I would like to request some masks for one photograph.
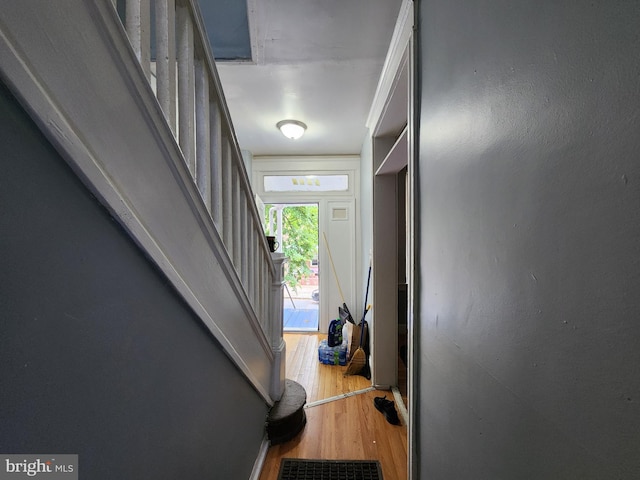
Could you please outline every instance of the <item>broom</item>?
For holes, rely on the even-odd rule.
[[[367,303],[371,274],[371,263],[369,269],[366,293],[365,296],[365,306],[363,316],[361,322],[359,323],[360,331],[360,340],[359,345],[355,352],[352,355],[344,375],[354,375],[359,373],[366,364],[366,354],[363,348],[363,343],[365,327],[365,317],[370,307]]]
[[[352,316],[347,307],[335,267],[332,256],[328,241],[325,233],[323,231],[323,236],[332,269],[336,282],[341,298],[343,305],[338,307],[340,319],[344,325],[346,320],[355,325],[355,321],[353,320]]]
[[[344,375],[355,375],[359,373],[366,364],[366,354],[363,348],[363,341],[365,328],[364,319],[358,326],[360,327],[360,341],[358,347],[352,355]],[[368,311],[368,307],[365,312]]]

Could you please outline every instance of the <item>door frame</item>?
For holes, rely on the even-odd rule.
[[[415,82],[416,68],[414,38],[415,13],[413,0],[403,0],[367,124],[371,134],[372,188],[372,241],[374,298],[384,298],[384,302],[374,303],[372,337],[372,372],[374,384],[382,388],[397,385],[397,343],[398,335],[397,312],[397,235],[388,235],[389,227],[397,233],[397,172],[407,167],[407,194],[406,256],[408,359],[408,463],[409,479],[418,479],[417,458],[417,407],[419,403],[417,359],[418,334],[417,275],[416,263],[418,259],[415,235],[417,231],[417,196],[416,141]],[[403,121],[407,128],[402,130]]]
[[[336,249],[336,240],[329,230],[332,204],[348,204],[352,214],[348,220],[352,240],[348,246],[349,260],[346,265],[335,266],[347,273],[344,280],[340,279],[342,292],[348,305],[360,305],[359,289],[355,286],[359,284],[359,260],[356,247],[360,238],[359,218],[356,201],[360,191],[360,156],[352,155],[344,156],[280,157],[253,157],[252,182],[254,190],[264,204],[318,204],[319,237],[319,248],[318,257],[320,276],[320,289],[323,294],[320,298],[319,313],[319,332],[327,332],[330,320],[337,317],[337,307],[342,303],[336,284],[324,243],[323,232],[327,232],[327,238],[332,250]],[[349,188],[343,192],[267,192],[264,188],[264,175],[332,175],[334,174],[347,174],[349,179]]]

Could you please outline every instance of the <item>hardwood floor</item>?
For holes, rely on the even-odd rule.
[[[299,334],[285,333],[284,337],[286,344],[286,377],[299,383],[304,387],[307,393],[307,402],[310,403],[338,395],[371,387],[371,382],[362,376],[357,375],[343,376],[347,367],[321,364],[318,360],[318,347],[320,342],[327,335],[317,334]]]
[[[323,365],[318,362],[317,347],[324,334],[284,334],[287,345],[287,377],[300,383],[308,392],[307,425],[300,435],[287,443],[270,447],[259,480],[277,480],[281,458],[304,458],[327,459],[380,460],[385,480],[407,480],[407,429],[405,425],[397,426],[389,424],[381,413],[376,410],[373,401],[374,397],[386,395],[388,399],[393,399],[393,393],[374,390],[336,399],[332,397],[371,388],[371,382],[362,376],[343,376],[346,367]],[[326,404],[317,401],[331,399]]]

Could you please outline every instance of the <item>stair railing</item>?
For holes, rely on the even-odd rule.
[[[87,188],[100,201],[164,275],[268,404],[279,399],[284,387],[284,343],[282,339],[282,255],[270,253],[255,202],[196,0],[76,0],[71,8],[60,8],[59,2],[8,2],[0,15],[0,77]]]
[[[186,164],[226,249],[244,291],[275,355],[274,376],[270,394],[274,400],[279,399],[284,383],[282,325],[282,258],[274,263],[265,238],[261,218],[256,207],[252,190],[227,106],[199,8],[194,0],[112,0],[126,30],[127,36],[181,150]]]

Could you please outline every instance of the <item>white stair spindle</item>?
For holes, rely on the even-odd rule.
[[[241,271],[241,262],[242,258],[241,245],[241,226],[242,222],[241,217],[241,196],[240,177],[237,168],[237,162],[234,162],[232,180],[232,206],[233,216],[232,241],[234,246],[233,253],[233,262],[239,275]]]
[[[178,78],[179,144],[190,172],[195,178],[195,133],[194,120],[195,98],[194,51],[194,38],[193,25],[190,12],[187,6],[178,6],[176,14],[177,54],[178,70]]]
[[[222,186],[223,182],[222,168],[223,156],[222,131],[221,129],[222,119],[218,105],[212,102],[210,108],[210,136],[212,193],[211,204],[211,212],[213,220],[217,227],[219,232],[222,233],[222,208],[223,190]]]
[[[229,255],[232,259],[233,247],[233,211],[232,207],[233,203],[233,167],[231,155],[231,149],[226,138],[223,142],[222,169],[222,175],[223,179],[222,190],[223,198],[222,202],[223,218],[223,239]]]
[[[157,98],[172,131],[176,135],[176,40],[175,25],[176,21],[175,0],[155,0],[156,28],[156,84]]]
[[[139,61],[143,69],[146,78],[150,81],[151,77],[150,60],[150,55],[151,51],[150,46],[150,0],[127,0],[126,5],[126,30],[135,54]]]
[[[252,217],[249,214],[248,231],[247,265],[247,290],[250,301],[255,309],[255,294],[254,290],[255,280],[254,276],[255,270],[255,260],[254,256],[255,240],[255,231],[253,227]]]
[[[248,271],[249,255],[249,213],[244,189],[241,187],[240,196],[240,200],[241,220],[240,224],[241,228],[240,236],[241,246],[241,276],[246,292],[249,293]]]
[[[211,179],[210,120],[209,83],[207,67],[203,60],[197,59],[195,63],[196,135],[196,166],[195,173],[196,183],[207,208],[211,213]]]

